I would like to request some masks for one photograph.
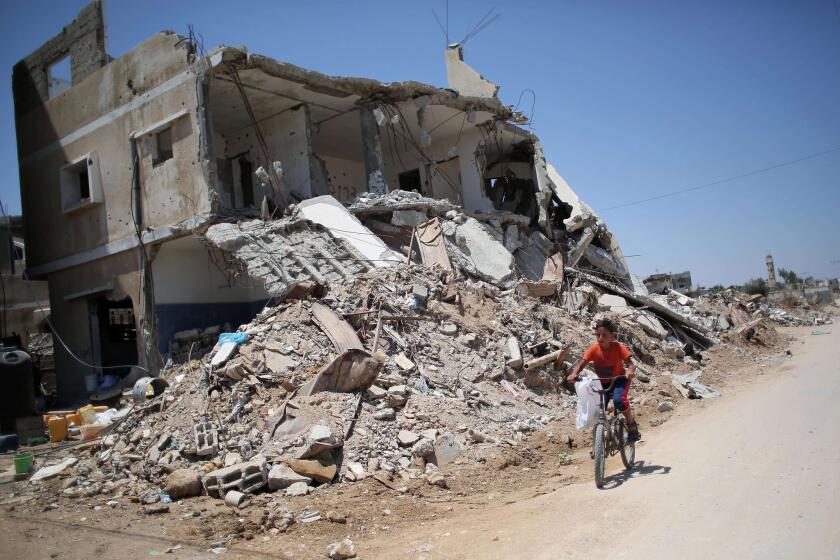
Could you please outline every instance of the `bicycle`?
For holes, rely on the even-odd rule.
[[[594,391],[600,395],[598,420],[593,429],[593,448],[591,455],[595,462],[595,481],[597,489],[603,488],[605,463],[606,457],[620,453],[623,464],[628,469],[633,469],[635,457],[635,442],[627,442],[628,431],[625,418],[614,407],[612,417],[607,419],[603,394],[609,394],[617,379],[626,379],[626,376],[617,376],[609,379],[598,379],[602,382],[611,381],[605,389]]]

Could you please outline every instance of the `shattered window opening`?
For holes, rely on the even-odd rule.
[[[156,154],[153,163],[154,166],[158,166],[168,160],[173,158],[172,135],[172,131],[171,127],[167,127],[155,134],[156,150]]]
[[[71,72],[71,65],[70,56],[67,55],[50,65],[47,70],[48,82],[48,95],[50,99],[54,98],[71,87],[72,83]]]
[[[77,177],[78,181],[79,191],[79,201],[88,200],[90,197],[90,192],[89,177],[87,165],[87,162],[84,162],[84,165],[80,169]]]
[[[419,168],[399,173],[398,178],[398,182],[400,190],[421,192],[421,178]]]
[[[242,203],[244,207],[254,206],[254,192],[252,175],[253,171],[251,162],[244,157],[239,159],[241,188],[242,194]]]

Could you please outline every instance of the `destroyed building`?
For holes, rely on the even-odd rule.
[[[177,331],[248,322],[275,294],[261,279],[231,265],[225,252],[203,237],[210,225],[281,216],[292,204],[327,195],[375,221],[376,197],[398,189],[442,201],[463,212],[462,223],[448,233],[462,241],[467,234],[498,239],[510,255],[509,274],[499,276],[501,287],[511,287],[513,278],[541,279],[546,256],[559,253],[565,264],[605,275],[632,292],[646,294],[644,286],[632,277],[615,236],[546,160],[537,136],[524,126],[526,119],[498,100],[498,88],[464,63],[461,45],[450,45],[445,53],[448,87],[442,88],[415,82],[381,83],[373,79],[333,77],[233,47],[220,47],[205,54],[192,39],[167,31],[156,34],[116,60],[107,55],[102,3],[96,0],[58,34],[13,67],[13,81],[22,206],[27,238],[27,277],[48,281],[53,327],[79,360],[55,344],[59,397],[65,403],[83,398],[91,368],[81,362],[110,367],[135,363],[153,372],[159,368]],[[332,245],[342,232],[311,220],[302,204],[303,218],[282,225],[292,238],[319,235]],[[318,260],[297,259],[307,272],[330,263],[337,277],[352,273],[341,263],[363,261],[348,243],[338,243],[347,254],[320,254]],[[53,71],[69,59],[71,73],[69,86]],[[289,252],[282,239],[271,251]],[[416,226],[408,213],[402,227]],[[254,228],[273,227],[266,220]]]

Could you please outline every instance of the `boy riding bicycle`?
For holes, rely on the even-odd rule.
[[[610,394],[604,393],[605,406],[611,398],[617,411],[621,411],[627,421],[628,437],[628,442],[634,442],[640,440],[641,436],[627,397],[631,380],[635,377],[636,369],[630,358],[632,354],[628,348],[615,340],[616,327],[613,322],[607,319],[597,321],[595,331],[596,343],[589,347],[575,368],[572,374],[567,377],[568,383],[574,383],[585,367],[591,363],[597,374],[602,380],[624,375],[627,379],[617,379]],[[608,385],[602,381],[602,385]]]

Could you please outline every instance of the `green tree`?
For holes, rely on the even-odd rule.
[[[713,286],[709,289],[710,293],[718,293],[722,292],[726,289],[723,285],[719,284]]]
[[[769,291],[767,283],[763,278],[753,278],[744,284],[741,288],[742,291],[746,293],[751,295],[760,294],[766,296]]]

